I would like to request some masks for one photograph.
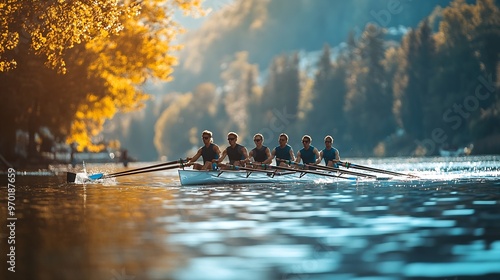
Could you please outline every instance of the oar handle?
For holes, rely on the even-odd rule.
[[[277,160],[285,163],[290,165],[294,165],[304,168],[308,167],[308,165],[300,163],[298,163],[294,161],[282,159],[277,159]]]
[[[111,178],[124,176],[140,174],[145,173],[161,171],[178,168],[182,167],[181,166],[179,163],[178,165],[176,165],[164,167],[153,169],[142,170],[138,170],[134,172],[124,173],[123,174],[111,175],[111,174],[107,176],[107,177]]]
[[[106,176],[115,176],[128,173],[155,168],[169,165],[176,164],[182,164],[185,162],[187,162],[187,159],[182,159],[181,157],[181,159],[164,163],[162,163],[150,166],[135,169],[127,170],[123,171],[109,174]]]
[[[352,164],[348,162],[344,162],[340,161],[339,163],[348,169],[352,166]]]

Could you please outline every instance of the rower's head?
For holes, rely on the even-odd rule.
[[[212,133],[211,131],[205,130],[202,133],[202,139],[204,144],[208,144],[213,142]]]
[[[328,148],[330,148],[332,145],[334,141],[334,138],[332,136],[328,135],[324,138],[325,146]]]
[[[263,144],[264,140],[264,136],[262,134],[258,133],[253,136],[253,140],[255,144],[257,147],[261,147]]]
[[[287,144],[288,140],[288,135],[284,133],[281,133],[279,136],[279,144],[282,148],[283,147]]]
[[[305,135],[302,137],[302,141],[304,148],[308,149],[312,141],[312,137],[308,135]]]
[[[230,145],[232,146],[236,145],[238,137],[237,133],[233,132],[229,132],[227,136],[227,139]]]

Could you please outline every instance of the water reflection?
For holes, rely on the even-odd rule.
[[[18,225],[16,232],[17,279],[354,279],[500,279],[500,182],[489,161],[483,169],[485,177],[474,174],[466,178],[459,169],[452,179],[438,179],[440,173],[426,173],[437,168],[441,172],[443,162],[437,161],[418,174],[426,177],[420,180],[352,181],[312,185],[277,185],[273,184],[224,186],[180,187],[174,171],[126,177],[106,185],[67,185],[62,176],[18,176],[16,198]],[[1,211],[0,218],[6,221],[6,190],[3,186],[0,190]],[[6,250],[6,236],[2,230],[1,248],[4,259]],[[0,279],[12,279],[5,269],[0,272]],[[382,169],[388,163],[372,161]],[[466,167],[464,163],[448,165]]]
[[[14,275],[8,274],[3,279],[37,279],[112,279],[117,275],[133,275],[143,279],[148,279],[147,272],[154,266],[156,273],[166,274],[184,261],[169,246],[165,246],[164,241],[168,236],[168,231],[154,220],[158,217],[174,214],[163,208],[162,204],[173,197],[172,191],[158,188],[132,187],[105,187],[98,185],[83,186],[62,184],[46,186],[43,178],[25,177],[18,177],[16,197],[16,218],[17,216],[16,239],[17,270]],[[0,216],[5,222],[6,212],[2,202],[2,212]],[[2,237],[2,253],[6,241]],[[2,188],[2,199],[6,197]]]
[[[475,226],[484,226],[484,221],[478,224],[477,211],[473,205],[484,205],[474,203],[474,196],[468,195],[469,187],[440,185],[438,189],[402,184],[395,188],[376,186],[323,186],[314,192],[306,186],[272,187],[268,189],[234,190],[230,192],[222,190],[214,195],[210,190],[199,189],[196,194],[203,193],[207,196],[198,201],[198,211],[188,212],[176,238],[171,239],[171,243],[183,243],[198,257],[191,261],[188,267],[180,270],[176,277],[188,279],[202,279],[204,275],[197,265],[224,264],[227,271],[262,277],[254,273],[256,264],[260,270],[267,271],[271,279],[277,276],[287,279],[303,278],[348,279],[363,275],[388,275],[395,278],[408,277],[435,277],[465,275],[473,275],[477,278],[481,275],[500,272],[498,268],[494,271],[489,268],[498,263],[490,259],[488,265],[483,265],[484,270],[479,269],[463,274],[451,271],[446,264],[455,262],[456,256],[453,252],[455,242],[470,242],[487,236]],[[442,270],[432,273],[433,269],[417,274],[418,269],[425,266],[422,260],[444,265]],[[216,278],[233,279],[233,274],[221,271]],[[498,190],[494,188],[482,190],[482,196],[489,192],[498,198]],[[193,242],[197,231],[205,233],[199,242]],[[189,195],[173,201],[194,201]],[[209,244],[215,248],[216,254],[202,244]],[[494,207],[495,214],[499,219],[498,207]],[[222,202],[217,199],[222,196],[226,199]],[[228,224],[221,216],[232,221]],[[229,237],[225,231],[234,233]],[[485,204],[496,205],[497,201]],[[233,257],[228,261],[227,254]],[[471,261],[468,266],[476,265]],[[461,187],[462,191],[453,191]],[[181,196],[189,193],[182,192]]]

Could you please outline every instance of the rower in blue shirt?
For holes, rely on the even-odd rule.
[[[303,164],[317,164],[321,162],[321,158],[318,149],[311,145],[312,140],[311,136],[305,134],[302,138],[303,147],[302,149],[298,151],[296,161],[295,159],[295,163],[300,163],[301,159]]]
[[[287,144],[288,140],[288,135],[282,132],[279,136],[279,146],[275,147],[272,151],[271,153],[271,157],[267,159],[264,163],[266,164],[270,164],[275,157],[276,159],[276,165],[281,166],[290,166],[284,162],[287,161],[294,161],[295,159],[294,153],[292,148],[291,146]]]
[[[340,162],[340,158],[338,150],[332,146],[334,141],[333,137],[329,135],[328,135],[324,138],[325,144],[325,149],[323,149],[320,153],[320,162],[323,158],[326,166],[333,167],[338,167],[338,162]]]

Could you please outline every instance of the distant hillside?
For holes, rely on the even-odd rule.
[[[335,46],[346,40],[349,32],[363,30],[367,23],[374,22],[381,26],[397,28],[401,26],[414,27],[434,10],[436,6],[447,6],[451,0],[420,1],[406,0],[397,1],[381,0],[311,0],[235,0],[234,4],[229,5],[209,17],[201,28],[187,35],[183,43],[185,47],[179,56],[180,64],[174,73],[175,81],[166,85],[166,91],[189,91],[197,84],[208,81],[218,84],[221,66],[236,52],[244,50],[249,52],[251,62],[258,64],[261,69],[266,69],[273,57],[281,53],[297,50],[313,51],[320,50],[325,43]],[[392,37],[399,41],[401,33]]]

